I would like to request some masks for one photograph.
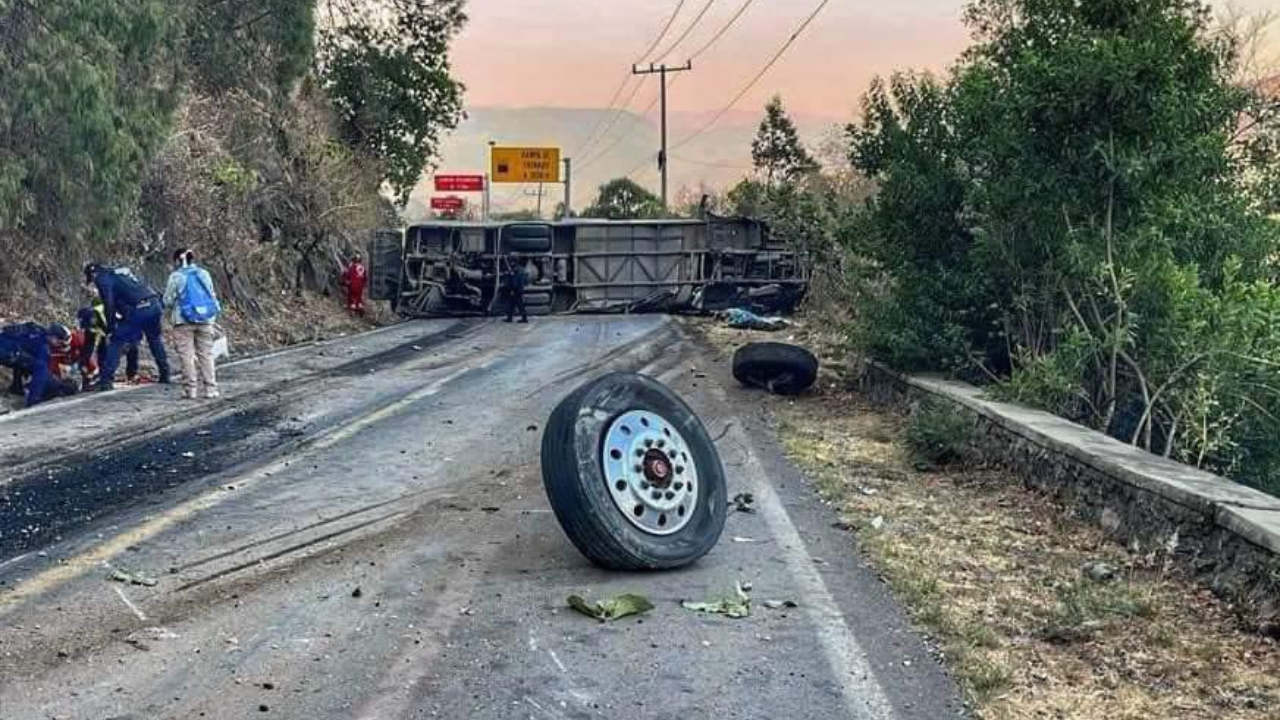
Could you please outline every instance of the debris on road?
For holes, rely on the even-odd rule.
[[[729,504],[733,507],[736,512],[748,513],[751,514],[757,512],[753,506],[754,502],[754,496],[750,493],[740,493],[733,496]]]
[[[734,308],[724,312],[724,318],[727,325],[732,328],[766,331],[778,331],[787,328],[792,323],[780,317],[763,317],[745,309],[739,308]]]
[[[127,584],[150,587],[154,587],[158,584],[157,580],[144,574],[120,569],[114,569],[109,577],[110,580]]]
[[[353,598],[362,598],[363,594],[362,588],[358,586],[352,591],[351,596]]]
[[[736,536],[731,539],[735,543],[754,543],[758,542],[756,539],[748,537],[740,536]]]
[[[777,600],[772,600],[768,601],[765,601],[764,605],[769,609],[775,610],[782,609],[790,609],[799,608],[798,603],[792,600],[779,601]]]
[[[595,603],[589,603],[583,598],[577,595],[571,596],[567,599],[568,605],[578,612],[603,622],[607,622],[629,616],[647,613],[656,607],[646,597],[635,594],[623,594]]]
[[[735,586],[735,593],[733,597],[712,601],[698,603],[686,601],[682,601],[681,605],[686,609],[697,612],[712,614],[723,614],[730,618],[739,619],[749,617],[751,613],[751,599],[744,585],[740,583]]]
[[[194,452],[189,451],[181,453],[181,457],[187,459],[194,459],[196,456]]]

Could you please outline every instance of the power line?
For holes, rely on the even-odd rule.
[[[706,167],[749,171],[755,169],[751,166],[745,165],[703,161],[682,156],[672,155],[672,158],[688,163]]]
[[[656,95],[641,112],[630,117],[631,125],[616,136],[610,144],[593,154],[591,158],[583,163],[579,168],[597,162],[605,157],[625,139],[636,126],[637,121],[646,117],[658,104],[660,97]],[[669,89],[679,81],[679,77],[675,77],[668,85]]]
[[[690,55],[690,60],[695,60],[715,46],[734,26],[754,3],[756,0],[746,0],[716,32],[711,38]],[[625,138],[625,133],[615,138],[608,146],[593,153],[589,159],[584,159],[579,169],[597,161],[608,155]],[[637,118],[645,118],[658,102],[656,96],[640,114],[631,118],[631,124],[625,132],[629,132],[635,127]],[[599,135],[598,141],[602,141],[616,122],[616,116],[608,129]],[[669,85],[673,86],[681,79],[677,76]],[[708,9],[711,3],[704,7],[704,12]]]
[[[746,0],[743,4],[715,34],[702,46],[696,51],[690,55],[689,60],[696,60],[703,54],[716,44],[737,22],[753,4],[755,0]]]
[[[815,9],[796,30],[766,64],[736,96],[707,123],[690,135],[673,145],[669,150],[676,150],[684,146],[713,127],[740,102],[745,95],[761,80],[794,44],[807,28],[818,16],[831,0],[822,0]]]
[[[659,45],[667,36],[688,0],[679,0],[674,9],[659,33],[634,63],[642,63]],[[595,136],[605,122],[602,117],[587,136],[587,140],[567,156],[572,157],[579,155],[584,152],[594,143],[602,139],[604,133],[599,137]],[[629,83],[636,79],[628,72],[615,91],[605,110],[606,114],[615,109],[615,105]],[[615,123],[617,115],[621,113],[621,108],[627,107],[637,91],[633,90],[627,101],[619,107],[610,123]],[[637,89],[641,85],[644,81],[637,81]]]
[[[709,10],[714,6],[717,0],[708,0],[679,37],[662,53],[658,56],[654,62],[659,63],[665,61],[668,56],[685,41],[706,15]]]
[[[646,61],[649,56],[658,46],[667,35],[685,4],[688,0],[679,0],[674,10],[660,33],[646,50],[633,64],[640,64]]]
[[[610,131],[621,118],[643,85],[643,80],[638,80],[626,100],[613,115],[595,140],[595,144],[601,142],[608,136]],[[578,154],[580,158],[584,158],[579,166],[579,170],[585,165],[599,159],[603,153],[617,145],[618,140],[616,140],[603,151],[589,150],[591,143],[582,148],[582,152]],[[642,114],[647,114],[657,102],[656,97]]]

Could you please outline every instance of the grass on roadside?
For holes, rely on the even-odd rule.
[[[1272,641],[1239,630],[1228,609],[1204,590],[1178,577],[1162,548],[1134,555],[1001,471],[947,466],[926,473],[915,470],[916,453],[906,444],[907,421],[875,411],[853,394],[828,394],[793,405],[778,405],[782,438],[789,453],[854,530],[861,549],[936,642],[979,717],[997,720],[1036,718],[1132,720],[1158,718],[1263,720],[1280,714],[1280,654]]]
[[[1202,587],[1183,579],[1169,559],[1176,537],[1163,547],[1131,552],[1002,471],[947,464],[961,455],[969,429],[944,409],[927,408],[912,421],[874,409],[856,394],[841,390],[854,361],[833,349],[830,334],[800,326],[781,337],[703,325],[698,330],[728,353],[742,343],[764,339],[798,342],[821,354],[825,371],[813,393],[798,399],[763,398],[779,419],[779,434],[790,456],[841,516],[841,526],[852,528],[860,550],[932,639],[978,716],[984,720],[1271,720],[1280,716],[1280,650],[1275,642],[1240,629],[1229,608]]]

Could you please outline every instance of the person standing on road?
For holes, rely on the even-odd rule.
[[[518,257],[513,254],[508,256],[507,262],[509,270],[505,278],[504,290],[506,295],[507,313],[505,322],[512,322],[517,309],[521,316],[520,323],[528,323],[527,309],[525,305],[524,294],[527,283],[527,276],[524,267],[520,263]]]
[[[86,283],[95,287],[103,303],[110,338],[97,386],[98,391],[114,390],[114,380],[121,352],[131,346],[135,346],[145,337],[150,351],[158,369],[160,384],[171,383],[171,374],[162,334],[163,303],[160,294],[140,280],[127,268],[114,268],[90,263],[84,270]]]
[[[215,324],[220,308],[210,274],[195,263],[194,252],[180,249],[174,256],[175,269],[168,279],[164,297],[165,305],[169,307],[182,368],[183,398],[194,399],[202,394],[205,399],[219,398],[213,347],[216,336]]]
[[[357,314],[363,315],[365,310],[364,301],[364,296],[368,278],[367,269],[362,260],[361,254],[357,252],[353,255],[342,276],[342,280],[347,290],[347,310]]]

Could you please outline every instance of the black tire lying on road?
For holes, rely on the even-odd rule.
[[[614,570],[657,570],[683,567],[701,558],[715,546],[723,530],[727,512],[725,473],[714,444],[700,420],[680,398],[658,381],[636,374],[616,372],[584,385],[567,397],[551,414],[542,441],[542,478],[552,509],[570,541],[595,565]]]
[[[780,343],[765,342],[748,344],[737,351],[733,359],[733,376],[744,385],[762,388],[774,393],[784,395],[794,395],[804,391],[816,381],[819,362],[812,353],[801,347]]]

